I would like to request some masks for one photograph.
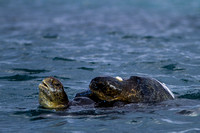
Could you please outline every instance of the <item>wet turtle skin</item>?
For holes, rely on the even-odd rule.
[[[42,107],[47,108],[53,108],[51,109],[60,108],[67,108],[69,106],[69,102],[68,97],[64,90],[64,88],[61,82],[57,79],[53,77],[47,77],[49,78],[45,78],[39,85],[39,103]]]
[[[174,99],[174,96],[172,92],[162,83],[155,79],[147,77],[132,76],[129,79],[125,80],[120,80],[116,78],[110,77],[97,77],[92,80],[89,86],[92,93],[94,93],[99,99],[111,102],[112,101],[121,101],[131,103],[136,103],[141,102],[145,103],[158,102]]]

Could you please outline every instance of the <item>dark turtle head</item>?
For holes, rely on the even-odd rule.
[[[49,78],[45,78],[42,82],[42,83],[39,84],[39,102],[42,107],[49,108],[65,108],[67,107],[69,102],[68,99],[68,98],[63,88],[63,86],[61,82],[57,79],[53,77],[47,77]]]
[[[123,80],[119,78],[121,77],[112,78],[114,77],[98,77],[94,78],[91,82],[89,86],[91,91],[100,99],[102,100],[111,101],[120,100],[120,95],[122,91],[122,86],[121,81]]]

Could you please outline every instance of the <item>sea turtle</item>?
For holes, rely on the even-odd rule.
[[[145,103],[156,102],[160,102],[165,100],[174,99],[174,95],[173,94],[166,85],[153,78],[136,76],[131,76],[129,79],[125,80],[119,77],[115,78],[111,77],[97,77],[92,80],[89,86],[91,91],[96,95],[99,99],[107,101],[121,101],[131,103],[136,103],[141,102]]]
[[[172,93],[165,85],[154,79],[150,78],[134,76],[131,76],[128,80],[124,80],[119,77],[115,78],[111,77],[97,77],[93,79],[92,80],[89,86],[91,90],[89,90],[76,94],[74,100],[69,102],[67,95],[64,90],[63,88],[64,88],[61,82],[57,79],[53,77],[49,77],[44,79],[40,85],[39,83],[39,102],[42,107],[47,108],[66,108],[72,105],[88,105],[97,103],[101,105],[105,106],[105,104],[109,105],[113,105],[113,103],[118,102],[128,103],[149,102],[159,102],[170,99],[174,99],[174,95]]]

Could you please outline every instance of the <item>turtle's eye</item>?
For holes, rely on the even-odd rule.
[[[58,83],[53,84],[58,87],[61,85]]]

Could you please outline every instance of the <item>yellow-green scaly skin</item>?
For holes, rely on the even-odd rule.
[[[39,103],[42,107],[47,108],[53,109],[66,108],[68,107],[69,101],[67,96],[63,88],[63,86],[61,82],[55,78],[51,77],[48,77],[43,80],[41,84],[39,84]]]

